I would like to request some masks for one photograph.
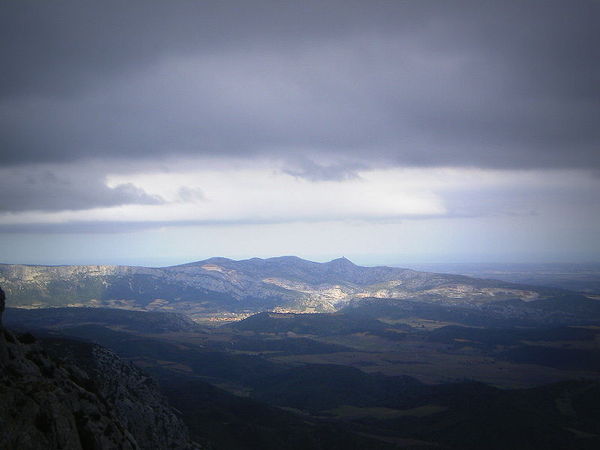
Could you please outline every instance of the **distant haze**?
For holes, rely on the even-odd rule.
[[[219,256],[239,258],[295,255],[323,262],[343,255],[365,265],[443,262],[531,262],[600,261],[600,2],[591,0],[447,1],[312,0],[300,1],[180,1],[173,2],[68,0],[52,2],[21,0],[0,3],[0,50],[4,64],[0,76],[0,263],[169,265]]]

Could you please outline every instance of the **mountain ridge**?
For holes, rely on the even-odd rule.
[[[295,256],[238,260],[218,257],[168,267],[114,266],[91,265],[78,266],[0,265],[0,282],[9,293],[14,307],[39,307],[84,306],[121,308],[138,310],[182,312],[194,318],[233,315],[238,317],[264,311],[293,312],[336,312],[350,303],[370,298],[413,300],[450,305],[483,305],[487,303],[517,299],[526,302],[564,295],[569,291],[522,285],[496,280],[477,279],[461,275],[421,272],[409,269],[383,266],[367,267],[360,266],[343,257],[322,263],[305,260]]]

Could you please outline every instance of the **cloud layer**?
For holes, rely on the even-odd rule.
[[[501,168],[599,167],[600,115],[600,4],[595,1],[425,1],[413,2],[310,0],[305,2],[241,1],[116,2],[74,1],[44,2],[26,0],[3,2],[0,17],[0,50],[8,62],[1,74],[0,107],[1,163],[6,164],[70,161],[101,156],[132,158],[161,158],[166,155],[254,157],[258,155],[291,160],[299,154],[322,165],[320,159],[343,159],[357,165],[459,166]]]
[[[47,168],[38,172],[36,177],[25,178],[18,172],[0,171],[1,198],[8,209],[0,212],[0,231],[60,231],[62,225],[64,232],[86,231],[95,233],[104,227],[109,231],[157,228],[168,226],[266,224],[280,223],[342,221],[383,222],[425,219],[521,216],[539,215],[543,221],[561,214],[576,216],[578,209],[600,210],[596,194],[600,188],[600,179],[579,170],[542,170],[512,171],[483,169],[421,168],[356,169],[351,176],[340,176],[336,168],[310,168],[309,176],[300,176],[281,167],[276,169],[269,160],[245,164],[240,160],[217,164],[204,160],[188,160],[161,166],[161,170],[137,170],[114,173],[101,180],[93,177],[94,171],[82,165],[59,176]]]
[[[481,253],[505,251],[565,254],[572,248],[592,256],[600,252],[597,228],[600,212],[600,2],[593,0],[452,0],[389,1],[385,0],[178,0],[173,2],[136,0],[9,0],[0,2],[0,54],[4,55],[0,78],[0,249],[7,255],[35,255],[34,236],[41,236],[36,245],[55,251],[103,254],[118,247],[125,254],[188,251],[193,235],[211,234],[204,243],[214,253],[233,255],[238,247],[257,254],[291,253],[310,248],[331,254],[356,252],[447,251],[477,247]]]
[[[73,166],[41,166],[12,167],[0,170],[0,213],[12,213],[22,211],[45,211],[86,210],[98,207],[109,207],[134,204],[155,205],[165,203],[161,197],[147,194],[146,192],[130,183],[124,183],[112,186],[107,185],[102,172],[95,171],[93,167],[79,165]]]

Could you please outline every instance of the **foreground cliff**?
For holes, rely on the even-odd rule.
[[[111,352],[96,345],[71,341],[39,343],[29,334],[19,336],[0,326],[0,437],[0,448],[9,450],[87,449],[200,449],[190,442],[187,429],[159,393],[153,380],[131,365],[121,360]],[[54,358],[58,351],[64,355],[61,359]],[[0,308],[1,317],[4,304]]]

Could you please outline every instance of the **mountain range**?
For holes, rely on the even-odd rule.
[[[238,261],[225,258],[216,258],[175,266],[156,268],[129,266],[78,266],[0,265],[0,282],[11,299],[11,306],[32,308],[66,306],[88,306],[113,307],[138,310],[183,312],[195,318],[234,319],[262,311],[291,312],[295,313],[334,312],[364,299],[389,299],[419,301],[433,304],[478,307],[482,305],[506,301],[532,302],[566,295],[566,290],[522,285],[496,280],[478,279],[465,276],[414,271],[409,269],[388,267],[361,267],[342,257],[325,263],[318,263],[291,256],[266,259],[255,258]]]
[[[600,301],[561,289],[537,288],[505,282],[384,267],[360,267],[343,258],[325,264],[289,257],[240,261],[217,258],[175,267],[149,268],[114,266],[1,266],[1,282],[8,291],[4,325],[16,331],[0,330],[0,399],[5,407],[0,415],[0,448],[65,448],[63,442],[75,442],[73,448],[179,448],[305,450],[429,448],[491,449],[589,449],[599,447],[598,396]],[[225,326],[205,327],[201,322],[208,317],[230,320]],[[56,405],[48,413],[35,405]],[[38,446],[21,441],[34,435]],[[32,414],[19,414],[24,403]]]

